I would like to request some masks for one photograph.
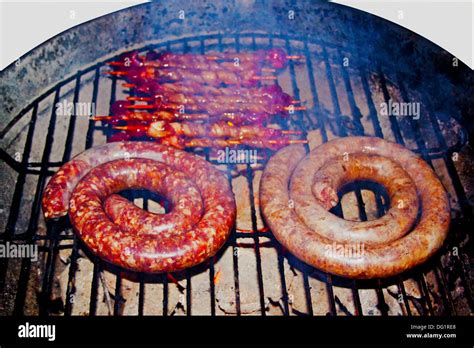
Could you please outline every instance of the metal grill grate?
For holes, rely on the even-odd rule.
[[[302,54],[306,60],[302,63],[291,63],[280,79],[285,81],[284,89],[298,100],[308,100],[309,110],[295,112],[285,126],[303,131],[304,136],[314,136],[322,143],[333,137],[356,135],[370,135],[388,138],[408,147],[420,154],[436,171],[442,166],[447,173],[453,199],[460,208],[461,214],[453,223],[448,242],[439,254],[422,267],[395,278],[369,281],[348,280],[326,274],[303,264],[282,248],[270,232],[259,228],[258,207],[255,203],[257,188],[255,169],[248,164],[240,176],[245,179],[249,198],[250,232],[233,230],[230,239],[218,255],[207,263],[174,275],[138,275],[133,281],[138,283],[138,315],[146,314],[147,302],[145,291],[149,283],[162,286],[162,315],[174,314],[177,308],[171,308],[170,289],[177,277],[182,296],[181,311],[187,315],[193,315],[193,284],[202,284],[202,275],[208,278],[209,315],[224,314],[218,307],[216,292],[218,272],[216,263],[225,251],[230,249],[232,253],[233,302],[236,316],[245,314],[242,291],[258,293],[258,302],[255,314],[276,313],[269,310],[267,289],[270,285],[263,266],[262,253],[264,249],[272,249],[277,253],[276,270],[278,277],[270,280],[281,288],[280,300],[271,304],[282,315],[302,315],[325,314],[315,308],[315,303],[327,301],[327,314],[336,315],[390,314],[391,306],[386,301],[395,294],[403,315],[414,315],[414,308],[420,315],[457,314],[450,277],[442,260],[447,257],[460,276],[467,301],[472,311],[472,296],[467,275],[459,256],[451,255],[449,248],[462,239],[462,224],[472,220],[472,212],[451,156],[455,148],[449,147],[427,97],[423,95],[428,122],[422,127],[412,118],[400,120],[394,117],[382,121],[376,112],[377,97],[388,103],[395,85],[403,101],[410,101],[410,95],[396,69],[385,62],[371,62],[357,55],[357,50],[296,37],[269,36],[265,34],[243,33],[232,36],[217,34],[175,40],[141,48],[143,52],[152,49],[204,53],[210,50],[252,50],[277,46],[284,47],[289,54]],[[39,115],[45,101],[51,100],[53,106],[67,96],[77,103],[86,84],[91,84],[90,102],[108,106],[114,102],[121,87],[115,77],[109,78],[102,74],[108,69],[105,63],[117,58],[113,57],[80,71],[47,91],[21,112],[2,132],[2,137],[11,133],[29,117],[21,161],[15,160],[2,149],[2,159],[18,173],[10,207],[5,233],[1,235],[3,241],[38,243],[45,257],[39,296],[39,314],[55,314],[51,301],[55,279],[58,275],[57,263],[64,249],[69,252],[64,308],[58,310],[66,315],[76,314],[78,288],[83,286],[77,281],[78,263],[83,247],[76,238],[67,219],[46,223],[46,233],[37,233],[42,222],[40,202],[46,181],[71,155],[94,145],[94,137],[102,132],[110,136],[112,129],[89,120],[83,145],[77,145],[79,117],[70,117],[66,125],[61,123],[56,113],[56,108],[52,106],[39,161],[31,154],[38,138],[38,125],[48,119]],[[93,263],[88,301],[87,315],[98,315],[99,295],[109,296],[108,303],[113,303],[113,308],[108,308],[114,315],[123,314],[123,305],[127,300],[122,293],[125,273],[107,265],[93,255],[87,255]],[[16,284],[16,295],[12,312],[22,315],[32,286],[32,261],[25,257],[12,279]],[[377,216],[382,216],[388,206],[381,191],[369,185],[355,184],[348,190],[354,193],[360,220],[367,220],[363,190],[373,190]],[[242,269],[242,258],[239,252],[242,243],[250,243],[254,252],[256,280],[250,287],[241,283]],[[293,305],[295,298],[289,291],[289,272],[301,275],[305,311],[298,311]],[[23,211],[27,183],[36,182],[25,230],[19,227],[17,222]],[[115,275],[115,290],[110,294],[102,290],[104,269]],[[2,289],[8,281],[12,261],[2,260],[0,266],[0,285]],[[376,301],[375,310],[364,308],[362,299],[368,291],[375,292]],[[148,208],[150,196],[139,192],[129,192],[125,195],[130,199],[143,198],[143,208]],[[418,286],[419,297],[409,295],[405,285],[409,279]],[[339,289],[347,289],[351,294],[349,303],[338,296]],[[232,185],[236,175],[228,165],[225,170]],[[325,282],[324,291],[315,292],[314,281]],[[333,211],[340,216],[345,214],[340,203]],[[437,284],[439,298],[432,293],[433,281]],[[60,136],[64,137],[64,147],[54,143]],[[343,57],[351,60],[350,67],[343,66]],[[208,150],[197,153],[211,159]]]

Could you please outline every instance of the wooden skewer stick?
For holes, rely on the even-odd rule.
[[[252,76],[252,79],[257,80],[277,80],[277,77],[272,75],[264,75],[262,76]]]
[[[154,99],[155,98],[147,97],[127,97],[126,100],[131,101],[153,101]],[[302,102],[298,100],[293,100],[289,103],[293,105],[295,104],[299,104]]]
[[[132,105],[125,105],[124,107],[128,109],[156,109],[157,107],[156,105],[142,104],[136,104]]]
[[[296,55],[289,55],[285,57],[289,60],[300,60],[304,59],[304,56]]]
[[[112,62],[107,62],[106,65],[113,66],[118,66],[122,67],[126,65],[122,62],[114,61],[110,61]]]
[[[290,106],[283,108],[287,111],[303,111],[308,109],[304,106]]]
[[[110,75],[121,76],[128,75],[129,73],[125,71],[109,71],[105,72],[106,75]]]
[[[281,133],[285,135],[301,135],[302,133],[302,131],[288,130],[281,130]]]
[[[94,121],[103,121],[112,120],[118,117],[114,116],[106,115],[108,116],[94,116],[90,118]]]
[[[294,139],[286,141],[285,141],[286,143],[291,144],[307,144],[308,142],[308,140],[302,139]],[[277,144],[280,142],[277,140],[269,140],[267,141],[271,144]]]
[[[147,112],[143,112],[135,114],[144,114],[142,115],[147,116],[142,119],[140,118],[135,118],[133,115],[136,113],[132,113],[132,115],[122,114],[124,115],[119,115],[111,116],[113,115],[99,116],[95,116],[91,118],[94,121],[102,121],[119,120],[123,121],[136,120],[140,120],[146,122],[151,122],[162,118],[158,115],[151,114]],[[179,114],[180,118],[176,118],[176,123],[180,120],[205,120],[209,119],[209,115],[205,114]]]
[[[127,97],[126,100],[131,101],[152,101],[153,99],[154,98],[146,97]]]
[[[128,125],[124,126],[116,126],[112,127],[113,129],[120,130],[129,131],[142,130],[146,130],[150,127],[147,125]]]

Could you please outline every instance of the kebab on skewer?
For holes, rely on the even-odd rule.
[[[127,109],[170,110],[201,112],[206,112],[212,115],[216,115],[220,114],[224,111],[229,112],[243,112],[260,113],[265,112],[271,114],[285,114],[289,111],[304,110],[307,108],[300,106],[293,106],[286,98],[276,99],[275,100],[270,97],[264,96],[251,98],[243,96],[215,96],[211,98],[203,96],[189,96],[184,94],[176,93],[174,94],[157,96],[154,101],[154,104],[133,104],[123,106]]]
[[[291,96],[284,92],[280,86],[276,84],[250,88],[222,88],[206,85],[201,85],[197,83],[184,82],[168,83],[149,82],[133,86],[135,92],[147,94],[147,97],[140,96],[127,98],[127,100],[151,101],[162,96],[169,96],[175,94],[179,94],[195,96],[200,95],[209,97],[214,96],[239,96],[249,98],[255,98],[266,97],[276,101],[276,102],[290,104],[296,104],[300,102],[292,100]]]
[[[124,77],[129,83],[138,84],[145,82],[157,81],[162,82],[169,82],[184,81],[215,86],[219,86],[223,84],[228,85],[255,86],[259,81],[266,80],[275,80],[278,78],[273,75],[261,75],[261,71],[256,68],[234,72],[221,67],[216,68],[212,70],[198,70],[175,68],[163,69],[152,67],[138,67],[120,71],[110,71],[106,74]]]
[[[218,62],[221,64],[230,63],[236,67],[249,63],[270,66],[275,69],[281,69],[285,67],[289,60],[298,60],[304,57],[292,55],[294,56],[287,55],[284,49],[276,48],[265,50],[260,50],[252,52],[241,52],[237,53],[227,52],[224,53],[214,52],[206,54],[176,54],[169,52],[162,52],[148,51],[145,55],[141,55],[136,51],[123,54],[118,61],[108,63],[109,65],[124,68],[129,68],[149,66],[164,67],[162,68],[173,67],[192,67],[201,66],[205,67],[210,62]]]
[[[138,123],[148,124],[148,123],[161,120],[164,121],[176,122],[187,121],[205,121],[210,122],[223,121],[227,121],[231,122],[235,125],[250,124],[264,124],[272,115],[265,113],[242,113],[224,112],[218,115],[210,115],[206,113],[194,113],[190,114],[164,110],[149,112],[133,112],[127,110],[113,115],[105,116],[96,116],[91,119],[98,121],[103,121],[114,125],[118,125],[125,122],[133,124]]]
[[[283,130],[255,125],[236,126],[229,122],[222,122],[210,124],[190,122],[175,122],[157,121],[147,125],[137,125],[115,126],[114,129],[121,130],[145,133],[149,136],[155,138],[160,138],[172,135],[182,136],[192,138],[206,137],[213,138],[247,138],[251,137],[258,138],[271,138],[282,137],[286,135],[300,135],[301,131]]]
[[[305,144],[309,141],[302,139],[290,139],[286,137],[275,139],[261,138],[263,139],[251,139],[247,138],[235,139],[213,138],[196,138],[188,139],[175,135],[164,137],[157,140],[161,143],[181,149],[186,148],[194,148],[198,147],[209,148],[223,148],[230,147],[247,146],[257,148],[266,148],[272,150],[277,150],[291,144]]]

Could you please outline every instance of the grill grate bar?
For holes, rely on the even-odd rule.
[[[319,96],[317,86],[315,79],[314,71],[311,59],[311,54],[309,50],[308,43],[306,40],[304,43],[304,55],[306,63],[306,69],[309,81],[310,86],[311,94],[313,101],[315,113],[318,117],[309,117],[308,113],[304,113],[304,115],[307,115],[306,119],[313,130],[319,128],[320,130],[323,142],[327,142],[328,138],[325,126],[326,116],[325,112],[321,112],[320,105]],[[305,133],[302,135],[306,136],[307,135],[305,127],[302,127]],[[314,119],[318,119],[319,116],[320,121],[318,121],[316,126]]]
[[[98,93],[100,76],[100,70],[101,64],[97,64],[95,68],[95,73],[93,85],[92,101],[92,105],[95,105],[97,102]],[[89,121],[88,132],[87,130],[85,149],[89,149],[92,145],[93,141],[93,134],[95,127],[95,123],[96,122],[91,119]]]
[[[299,86],[298,85],[293,61],[289,60],[289,69],[291,78],[292,90],[292,94],[297,100],[301,99]],[[309,284],[308,274],[305,271],[303,274],[303,278],[305,293],[307,308],[309,314],[313,314],[312,299],[311,290]],[[297,111],[297,117],[296,124],[302,132],[303,136],[307,138],[307,130],[304,125],[303,118],[303,111]],[[289,38],[287,39],[285,44],[288,55],[292,55],[292,50]],[[309,152],[309,145],[305,143],[306,152]],[[331,296],[331,301],[334,302],[335,301],[333,296]],[[314,91],[316,91],[316,87],[314,87]]]
[[[18,175],[13,196],[5,233],[0,238],[7,240],[12,239],[15,233],[16,225],[20,209],[21,198],[26,178],[25,172],[20,172]],[[35,103],[33,107],[31,118],[29,125],[25,146],[22,157],[22,164],[23,168],[26,168],[31,150],[38,109],[38,103]],[[0,262],[0,292],[3,292],[5,284],[5,279],[8,266],[8,258],[3,258]],[[24,264],[25,260],[21,263]]]
[[[363,312],[360,299],[357,282],[357,280],[354,280],[352,283],[351,290],[352,288],[352,294],[354,299],[355,309],[355,315],[359,316],[363,316]]]
[[[363,64],[360,69],[360,75],[361,81],[369,111],[369,117],[371,121],[374,128],[374,132],[376,137],[384,138],[384,135],[382,131],[378,117],[377,110],[376,110],[373,98],[367,78],[367,74],[368,68]]]
[[[402,296],[403,302],[408,316],[412,316],[411,310],[406,292],[405,286],[404,285],[403,280],[399,275],[398,279],[399,278],[398,284],[397,284],[399,292]]]
[[[76,292],[75,283],[75,278],[78,267],[77,260],[79,256],[78,247],[79,242],[75,236],[73,236],[73,248],[72,253],[70,259],[70,267],[68,277],[68,284],[66,294],[66,298],[65,315],[70,316],[72,312],[75,293]],[[76,123],[76,119],[75,108],[74,109],[74,113],[71,118],[69,124],[68,131],[66,139],[65,148],[62,159],[63,163],[67,162],[71,156],[72,147],[72,143],[74,136],[74,131]],[[79,101],[81,82],[82,71],[78,71],[75,82],[73,101],[74,105]]]
[[[192,298],[191,294],[192,288],[192,280],[190,272],[188,268],[185,272],[186,274],[186,315],[189,316],[191,315],[191,308],[192,308],[191,304]],[[182,53],[184,54],[189,52],[189,47],[187,39],[185,38],[182,43]],[[212,287],[214,283],[213,278],[214,280],[214,275],[210,281],[211,295],[211,307],[212,307],[215,300],[214,299],[212,294],[215,292],[215,289]],[[205,153],[205,157],[208,162],[209,160],[209,152],[206,148]],[[200,48],[201,47],[203,46],[203,40],[201,40]]]
[[[163,299],[162,303],[163,307],[163,316],[168,316],[168,296],[169,286],[167,274],[163,274],[162,276],[163,288]]]
[[[93,271],[93,275],[91,287],[91,292],[89,310],[89,315],[91,316],[96,314],[97,308],[98,284],[99,282],[99,273],[102,272],[102,261],[94,256],[93,258],[94,266]],[[99,85],[100,77],[100,70],[101,64],[97,63],[94,70],[95,71],[93,84],[92,99],[92,105],[96,105],[97,101]],[[86,135],[85,149],[92,147],[93,141],[93,134],[95,126],[94,121],[90,118],[88,125],[88,129]]]
[[[377,307],[380,311],[382,316],[388,316],[388,312],[389,308],[385,301],[383,290],[382,283],[380,279],[377,279],[377,283],[375,288],[378,301]]]
[[[329,303],[330,307],[329,306],[330,314],[333,316],[337,316],[337,311],[334,296],[333,286],[332,275],[328,273],[326,273],[326,287],[328,294]]]
[[[301,96],[300,95],[299,88],[297,82],[294,64],[291,59],[288,63],[288,68],[291,76],[292,94],[295,99],[300,100]],[[304,113],[301,111],[296,111],[293,116],[290,115],[291,119],[290,120],[302,133],[302,137],[307,137],[307,130],[304,125],[303,116]],[[285,41],[285,48],[288,55],[292,55],[292,50],[290,40],[287,38]],[[307,152],[309,151],[309,147],[306,143],[305,147]]]
[[[238,257],[238,249],[236,246],[236,237],[233,237],[232,240],[233,253],[232,251],[233,259],[234,281],[235,299],[236,313],[237,317],[241,315],[241,311],[240,290],[239,278]],[[235,231],[235,228],[232,230]]]
[[[418,275],[417,279],[420,287],[420,289],[423,295],[422,297],[423,299],[423,306],[427,305],[428,309],[428,311],[432,317],[434,315],[433,308],[431,301],[430,295],[427,287],[423,272],[422,272]]]
[[[229,242],[232,247],[232,258],[234,277],[234,285],[235,299],[236,315],[240,316],[241,314],[240,287],[239,274],[238,254],[239,250],[237,246],[237,238],[242,237],[238,232],[237,234],[235,223],[231,230],[230,242]],[[231,166],[227,165],[226,168],[226,173],[232,191],[233,191],[232,176],[231,170]],[[237,33],[234,38],[235,44],[235,49],[237,53],[240,52],[240,35]],[[204,40],[201,40],[200,44],[200,48],[201,54],[204,54],[206,50],[205,47]],[[214,301],[211,297],[211,307]],[[222,36],[220,40],[220,45],[222,45]],[[222,46],[220,46],[221,52],[222,50]]]
[[[58,246],[58,241],[55,237],[58,231],[58,224],[52,224],[51,228],[48,228],[48,232],[50,235],[52,240],[49,243],[47,254],[46,269],[43,275],[43,282],[42,286],[41,295],[43,305],[42,307],[40,303],[40,315],[49,315],[49,303],[50,303],[52,287],[54,275],[57,256],[59,251]]]
[[[66,140],[65,144],[65,148],[62,159],[62,163],[66,163],[70,158],[71,154],[75,128],[76,122],[76,116],[77,118],[75,107],[73,113],[70,118]],[[79,100],[81,81],[82,72],[79,70],[76,75],[73,100],[74,105],[78,105],[77,104]]]
[[[98,286],[99,278],[99,273],[103,271],[102,270],[101,261],[94,257],[94,264],[92,281],[91,288],[90,302],[89,309],[89,316],[93,316],[96,315],[97,307]]]
[[[116,276],[114,299],[113,315],[116,316],[121,315],[122,311],[122,307],[124,300],[122,294],[122,276],[120,272],[121,271],[117,271]],[[111,82],[110,94],[109,103],[109,115],[111,114],[110,112],[112,104],[116,101],[116,93],[117,79],[115,75],[110,76]],[[102,129],[107,139],[113,134],[113,130],[110,123],[106,123]],[[136,197],[135,192],[128,192],[127,195],[129,199],[133,202]],[[139,301],[143,298],[142,289],[142,285],[139,288]],[[94,95],[96,99],[98,95]],[[104,281],[102,277],[100,281]],[[139,313],[140,311],[140,304],[139,306]],[[102,290],[107,291],[105,288]],[[93,126],[96,126],[95,122]],[[146,199],[144,197],[144,202]]]
[[[68,276],[68,284],[66,292],[65,316],[70,316],[72,313],[74,300],[76,292],[76,274],[78,267],[77,261],[79,257],[79,248],[78,244],[77,237],[74,237],[73,247],[70,259],[70,264]]]
[[[122,306],[123,300],[121,288],[122,286],[122,277],[120,272],[117,272],[116,279],[115,287],[114,302],[113,315],[116,316],[120,315],[121,313]],[[104,291],[106,291],[105,288]]]
[[[252,232],[253,238],[255,245],[255,251],[257,272],[257,276],[260,298],[261,315],[265,315],[265,300],[263,280],[261,260],[260,243],[259,239],[258,230],[254,197],[253,182],[253,173],[251,168],[249,164],[247,164],[246,169],[246,177],[249,191],[250,203],[252,226]]]
[[[209,261],[209,272],[210,292],[210,299],[211,311],[211,315],[214,316],[216,315],[216,304],[215,291],[215,287],[214,280],[215,276],[214,261],[214,257],[212,257]]]
[[[260,233],[260,235],[267,235],[271,242],[273,247],[281,252],[277,252],[278,264],[278,269],[280,277],[281,289],[282,294],[281,299],[283,303],[282,311],[284,316],[289,316],[290,312],[289,305],[289,297],[287,289],[286,276],[285,268],[284,263],[284,255],[282,251],[282,247],[271,233],[266,234]],[[271,50],[274,46],[274,40],[273,35],[269,35],[269,47]],[[309,311],[312,315],[312,308],[311,303],[308,304]],[[267,150],[266,156],[268,159],[271,155],[270,151]],[[306,279],[304,279],[305,285],[306,289]],[[277,84],[276,80],[274,84]],[[264,223],[266,228],[265,221]]]
[[[252,231],[251,236],[253,237],[256,261],[257,280],[258,286],[260,306],[261,315],[264,316],[266,315],[265,296],[264,291],[263,276],[261,258],[260,246],[260,242],[258,232],[255,203],[254,198],[253,177],[253,173],[252,169],[249,164],[246,164],[245,177],[247,182],[247,186],[249,190],[249,194],[251,217]],[[223,36],[219,35],[219,48],[222,53],[223,49],[222,44],[222,37]],[[255,36],[252,36],[252,47],[255,51],[256,47],[256,40]]]
[[[215,255],[209,261],[209,275],[210,293],[210,297],[211,315],[214,316],[216,315],[216,299],[215,280],[214,282],[215,276]],[[223,51],[222,36],[218,34],[217,40],[218,38],[218,48],[221,53]],[[201,39],[200,46],[201,54],[206,53],[202,50],[205,50],[205,44],[203,39]],[[205,157],[209,162],[209,150],[205,148]],[[232,182],[230,181],[231,189],[232,187]]]
[[[339,104],[338,97],[334,80],[330,62],[329,61],[329,57],[327,51],[325,47],[323,47],[322,52],[322,57],[324,62],[327,81],[329,82],[329,86],[331,97],[332,105],[334,108],[334,112],[336,121],[338,128],[338,136],[342,137],[347,136],[347,132],[343,124],[340,106]]]
[[[189,317],[192,313],[191,311],[192,305],[191,307],[192,302],[192,298],[191,293],[192,295],[192,289],[191,274],[188,268],[185,272],[186,272],[186,313]]]
[[[27,235],[31,238],[36,234],[42,194],[46,177],[45,178],[46,164],[40,168],[41,170],[40,175],[38,179],[28,227]],[[22,285],[25,284],[24,289],[18,292],[15,301],[15,305],[14,312],[18,314],[22,314],[26,297],[26,290],[31,267],[31,259],[27,258],[22,260],[22,267],[18,284]],[[60,92],[61,88],[59,86],[55,92],[53,105],[46,138],[44,150],[42,156],[42,160],[46,163],[49,159],[53,142],[53,138],[56,120],[56,110],[55,106],[59,100]],[[51,235],[49,231],[52,224],[48,224],[48,234],[54,238],[57,231],[54,227]],[[49,271],[51,262],[47,262],[45,269]],[[50,254],[48,254],[48,260],[50,260]],[[46,270],[44,277],[48,275]],[[50,240],[49,243],[53,243],[55,242]],[[44,288],[43,286],[42,292],[44,292]]]
[[[457,315],[457,313],[453,300],[451,293],[447,285],[447,281],[444,269],[442,263],[440,258],[437,263],[439,263],[437,267],[439,272],[439,276],[437,271],[435,274],[436,274],[438,278],[440,283],[442,284],[442,288],[444,292],[444,295],[447,297],[450,311],[450,315],[451,314]]]
[[[139,296],[138,311],[138,315],[143,317],[144,313],[145,293],[145,283],[144,276],[145,275],[141,274],[139,276]]]
[[[405,146],[405,142],[402,135],[398,124],[396,118],[390,116],[389,120],[390,124],[390,127],[395,138],[396,142],[404,146]],[[379,84],[382,90],[383,95],[385,103],[389,104],[390,96],[386,82],[385,75],[383,74],[381,66],[379,64],[378,69],[378,76],[380,79]]]

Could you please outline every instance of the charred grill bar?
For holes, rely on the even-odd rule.
[[[210,49],[236,51],[272,48],[277,42],[289,55],[299,54],[305,57],[305,61],[298,63],[289,60],[290,94],[300,101],[301,79],[307,78],[314,106],[306,111],[296,111],[287,122],[292,130],[300,130],[305,138],[310,131],[317,130],[323,142],[328,140],[328,129],[335,129],[334,134],[341,137],[349,135],[373,135],[384,138],[384,132],[390,131],[399,144],[406,145],[406,133],[416,141],[416,148],[411,149],[419,154],[435,169],[432,160],[441,159],[445,165],[456,194],[462,217],[453,220],[449,238],[442,251],[424,266],[395,278],[364,281],[342,279],[319,271],[302,263],[280,246],[270,231],[260,231],[258,226],[254,169],[247,163],[243,176],[246,180],[250,199],[251,233],[233,230],[231,237],[216,258],[228,248],[232,249],[235,315],[243,315],[239,262],[239,242],[252,241],[255,254],[257,283],[250,290],[259,293],[258,314],[267,315],[267,300],[261,250],[268,247],[277,251],[277,263],[279,278],[271,280],[280,283],[281,301],[278,305],[283,315],[297,314],[312,315],[316,312],[313,307],[315,293],[311,291],[310,277],[326,282],[326,294],[317,296],[328,296],[329,315],[337,315],[338,310],[351,314],[335,293],[335,287],[345,287],[352,292],[354,315],[364,315],[360,293],[364,289],[375,289],[380,315],[388,315],[389,308],[385,298],[388,286],[395,285],[400,295],[399,301],[407,315],[413,315],[410,303],[416,301],[407,295],[404,283],[408,276],[414,278],[420,290],[419,311],[431,315],[436,314],[425,275],[432,270],[437,280],[445,314],[457,315],[448,276],[441,259],[446,254],[458,270],[471,311],[473,304],[468,275],[459,256],[452,255],[448,248],[461,240],[460,226],[472,220],[472,212],[451,155],[457,148],[449,147],[427,97],[427,113],[437,146],[428,146],[419,124],[411,118],[401,125],[396,117],[389,117],[389,130],[381,125],[369,79],[370,68],[367,62],[356,56],[357,50],[315,41],[310,42],[298,37],[275,36],[253,33],[235,35],[209,35],[175,40],[144,47],[140,51],[145,52],[152,49],[186,53],[193,49],[199,53],[207,53]],[[18,114],[2,133],[2,138],[21,120],[29,117],[28,130],[20,162],[2,150],[2,159],[18,173],[5,233],[1,235],[2,242],[37,243],[46,256],[39,299],[39,314],[46,315],[58,312],[51,300],[57,260],[62,249],[70,250],[68,278],[64,307],[58,310],[66,315],[72,314],[79,285],[76,280],[80,251],[83,247],[72,231],[67,219],[47,222],[47,234],[37,234],[40,211],[40,201],[47,178],[71,158],[77,118],[75,114],[70,117],[65,138],[65,148],[60,162],[51,161],[57,121],[56,107],[52,108],[40,162],[29,162],[40,104],[52,96],[54,105],[61,100],[64,87],[73,83],[73,104],[78,102],[85,79],[92,79],[91,103],[105,102],[99,96],[99,91],[110,89],[109,106],[114,102],[121,81],[114,76],[106,78],[107,62],[116,60],[117,56],[82,70],[48,90]],[[91,282],[88,315],[96,315],[100,290],[105,282],[101,281],[102,271],[107,268],[116,275],[114,296],[105,300],[109,306],[112,301],[111,314],[121,315],[125,300],[122,293],[123,275],[122,270],[107,266],[99,258],[89,255],[94,265]],[[179,284],[185,298],[183,311],[188,315],[193,315],[192,292],[194,278],[198,272],[209,270],[209,314],[217,315],[216,279],[219,275],[213,258],[207,263],[181,272]],[[170,282],[175,282],[175,276],[166,274],[152,276],[140,274],[135,281],[139,283],[138,300],[138,315],[143,315],[146,306],[145,287],[147,283],[159,283],[163,285],[162,314],[167,315],[173,314],[169,297]],[[285,260],[293,267],[297,267],[302,273],[305,301],[307,309],[305,313],[292,312],[290,308],[293,300],[289,294],[285,268]],[[12,313],[22,315],[24,310],[32,267],[30,258],[21,260],[17,283],[17,290]],[[16,225],[20,212],[27,176],[34,176],[37,180],[27,231],[17,231]],[[374,192],[378,217],[385,213],[388,203],[374,185],[354,184],[349,189],[355,193],[360,221],[368,220],[361,191],[368,188]],[[334,113],[332,121],[320,104],[320,82],[314,70],[314,59],[323,64]],[[362,115],[356,99],[352,81],[357,78],[363,87],[361,93],[365,99],[374,132],[366,131],[361,121]],[[83,150],[92,147],[95,132],[104,132],[108,138],[114,131],[111,126],[89,120]],[[333,68],[339,65],[350,111],[350,117],[342,114]],[[391,99],[386,72],[394,69],[383,62],[377,62],[378,85],[386,103]],[[10,262],[3,258],[0,262],[0,292],[5,285]],[[142,196],[143,206],[147,210],[150,197],[149,193],[128,192],[126,196],[131,200]],[[402,77],[397,74],[396,82],[404,102],[410,99]],[[356,68],[347,69],[341,64],[345,56],[356,62]],[[341,199],[333,211],[343,217]],[[234,175],[228,165],[226,170],[231,186]],[[209,151],[195,151],[210,160]],[[296,70],[296,64],[305,68]],[[205,43],[217,40],[217,44]],[[270,241],[262,243],[262,237]],[[241,42],[250,39],[250,44]],[[107,80],[110,86],[103,87]]]

